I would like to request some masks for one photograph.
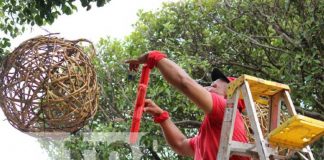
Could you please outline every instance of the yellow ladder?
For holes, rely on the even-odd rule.
[[[247,75],[242,75],[233,82],[229,84],[227,91],[227,105],[222,126],[219,150],[217,156],[217,160],[228,160],[231,155],[239,155],[252,157],[254,159],[268,160],[277,159],[286,159],[296,153],[305,160],[314,160],[313,155],[308,145],[312,143],[322,136],[324,135],[324,122],[300,115],[297,115],[289,93],[290,89],[288,85],[283,84],[262,79]],[[240,98],[244,100],[246,110],[253,132],[254,143],[243,143],[232,140],[233,131],[238,101]],[[260,124],[258,119],[254,102],[269,105],[269,119],[268,136],[265,138],[261,130]],[[281,125],[279,127],[280,121],[281,103],[282,99],[288,110],[288,112],[292,117]],[[278,155],[278,147],[285,147],[289,149],[289,152],[284,155]]]

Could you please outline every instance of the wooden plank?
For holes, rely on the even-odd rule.
[[[232,154],[235,155],[246,156],[250,157],[254,159],[258,158],[258,152],[257,152],[255,144],[244,143],[236,141],[232,141],[230,144],[231,150],[231,156]]]
[[[259,84],[263,86],[268,86],[268,89],[281,89],[290,90],[289,86],[285,84],[280,83],[272,81],[266,80],[259,78],[247,75],[242,75],[244,76],[244,80],[246,80],[250,83],[255,83]],[[259,89],[259,86],[258,87]]]
[[[232,138],[234,127],[234,123],[235,121],[237,108],[239,95],[239,89],[236,89],[233,96],[232,97],[228,97],[227,101],[227,105],[225,110],[224,117],[222,125],[221,135],[220,142],[220,146],[218,151],[217,158],[219,160],[228,160],[230,157],[230,145],[229,145],[232,140]]]
[[[297,113],[294,106],[289,93],[286,89],[285,91],[283,91],[284,102],[287,107],[289,114],[293,116],[298,114]]]
[[[242,86],[242,91],[246,108],[250,122],[252,130],[253,129],[255,141],[256,144],[259,157],[262,160],[269,160],[269,155],[261,129],[259,121],[257,115],[256,111],[250,90],[249,83],[246,81],[244,81],[244,83]]]
[[[244,80],[244,76],[240,76],[240,77],[236,79],[236,80],[232,82],[228,85],[226,93],[227,93],[227,97],[231,97],[233,96],[235,91],[243,84]]]
[[[236,155],[247,156],[253,158],[253,160],[259,159],[258,153],[255,144],[245,143],[240,142],[236,141],[232,141],[230,144],[231,150],[231,155]],[[277,151],[271,148],[267,147],[267,149],[271,155],[275,155],[275,154]],[[287,158],[283,156],[281,157],[277,157],[277,159],[283,159]]]
[[[279,126],[280,122],[280,118],[281,102],[282,92],[280,92],[271,97],[271,102],[269,114],[270,119],[269,126],[270,124],[268,132],[269,133],[273,130]]]

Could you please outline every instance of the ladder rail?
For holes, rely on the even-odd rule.
[[[239,97],[240,93],[237,88],[232,97],[228,97],[225,111],[224,116],[222,127],[221,134],[220,144],[216,160],[226,160],[230,158],[230,145],[229,145],[232,140],[233,133],[234,127],[234,123],[236,118],[236,114],[238,102]]]
[[[259,124],[260,124],[258,119],[252,96],[249,85],[250,84],[246,81],[244,81],[244,83],[242,86],[242,91],[246,108],[248,114],[249,120],[250,118],[251,127],[254,133],[254,136],[256,143],[258,153],[261,160],[269,160],[269,154],[266,148],[266,144],[264,139],[263,136],[261,128]]]
[[[297,115],[297,113],[293,104],[292,100],[288,91],[286,90],[284,91],[283,92],[284,102],[287,107],[289,114],[293,116],[296,115]]]
[[[306,154],[307,154],[309,159],[311,160],[315,160],[314,156],[311,150],[309,145],[307,146],[303,149]]]

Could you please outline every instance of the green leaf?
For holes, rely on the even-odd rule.
[[[106,0],[97,0],[97,7],[101,7],[105,5],[104,4],[106,3]]]
[[[311,80],[313,76],[311,75],[309,75],[305,77],[305,81],[307,82]]]
[[[41,15],[37,15],[36,14],[35,19],[36,24],[40,26],[43,25],[43,19],[39,16]]]
[[[71,15],[72,13],[72,12],[71,8],[65,5],[61,7],[63,8],[62,9],[63,13],[68,14],[66,15]]]

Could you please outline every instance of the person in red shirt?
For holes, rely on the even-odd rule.
[[[166,55],[158,51],[151,51],[135,59],[128,60],[125,62],[130,64],[130,70],[138,71],[139,64],[146,64],[151,68],[157,67],[166,81],[179,90],[201,109],[205,112],[205,116],[198,133],[199,134],[192,138],[187,138],[176,126],[171,120],[168,113],[162,109],[151,100],[146,98],[145,102],[144,111],[153,116],[156,123],[159,123],[163,131],[166,141],[175,152],[181,155],[194,157],[195,160],[212,160],[216,159],[219,145],[220,145],[220,140],[221,130],[226,104],[226,89],[230,81],[232,81],[236,78],[230,77],[226,77],[222,72],[217,69],[214,69],[211,76],[213,81],[210,87],[203,87],[190,77],[185,71],[172,61],[166,58]],[[242,100],[239,104],[234,127],[233,140],[244,142],[248,142],[243,120],[240,112],[244,107]],[[229,160],[248,160],[251,158],[245,157],[237,156],[233,155]]]

